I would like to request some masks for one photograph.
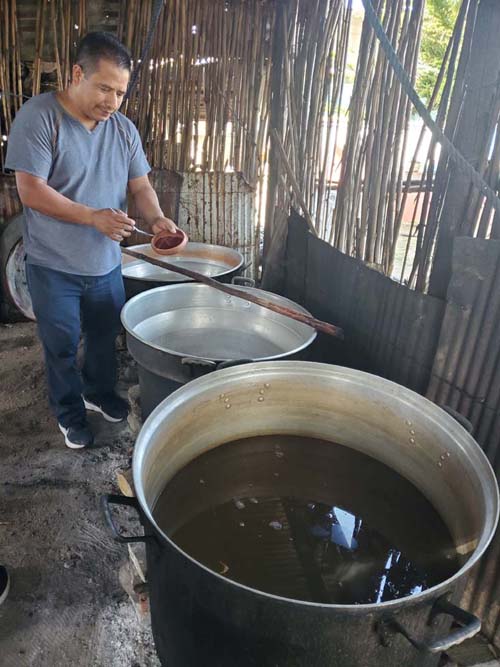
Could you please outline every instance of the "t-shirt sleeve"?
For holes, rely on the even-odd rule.
[[[52,141],[49,117],[40,111],[37,107],[33,107],[30,103],[26,103],[17,113],[8,138],[6,160],[5,166],[9,169],[28,173],[46,180],[49,176],[52,164]]]
[[[152,170],[145,155],[140,137],[136,127],[131,124],[132,133],[131,134],[130,159],[129,168],[129,180],[143,176],[147,174]]]

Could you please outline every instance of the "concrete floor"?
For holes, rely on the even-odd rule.
[[[120,585],[118,578],[119,567],[127,558],[127,548],[113,542],[103,521],[99,504],[101,494],[116,491],[115,472],[128,464],[134,440],[126,424],[111,425],[95,414],[90,419],[97,435],[94,448],[80,452],[67,449],[47,406],[42,356],[34,324],[0,325],[0,480],[2,497],[0,516],[0,562],[8,567],[12,576],[10,596],[0,610],[0,666],[8,667],[156,667],[159,663],[155,655],[148,620],[139,620],[134,607]],[[132,513],[129,526],[132,533],[138,526],[136,518]],[[127,390],[123,381],[120,389]]]

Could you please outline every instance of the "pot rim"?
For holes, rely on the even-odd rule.
[[[244,265],[244,256],[238,250],[226,246],[197,242],[188,241],[184,251],[191,249],[198,249],[198,248],[210,250],[222,249],[228,253],[238,256],[239,260],[236,265],[226,269],[211,276],[212,278],[217,279],[238,271]],[[172,280],[162,280],[157,277],[143,277],[129,276],[123,273],[123,267],[134,262],[143,262],[140,260],[131,258],[132,262],[128,262],[124,265],[122,260],[121,268],[123,278],[127,280],[143,282],[154,282],[152,283],[164,282],[166,286],[179,283],[195,283],[191,278],[178,274],[179,277]],[[128,246],[132,250],[139,251],[151,248],[150,243]],[[169,261],[175,260],[175,256],[170,255]],[[174,273],[168,269],[164,270]]]
[[[191,381],[165,398],[148,417],[144,423],[135,444],[133,458],[133,478],[136,495],[141,511],[157,535],[192,564],[202,568],[208,575],[217,579],[221,584],[234,586],[263,598],[281,602],[351,614],[365,614],[369,612],[390,611],[409,604],[415,605],[440,597],[454,586],[481,558],[493,539],[499,521],[500,501],[498,485],[494,471],[486,455],[479,445],[465,429],[452,417],[430,400],[399,384],[372,374],[344,367],[316,362],[290,361],[255,363],[219,370]],[[490,520],[491,532],[484,538],[484,529],[472,554],[457,572],[447,579],[417,594],[379,603],[357,604],[326,604],[285,597],[265,592],[227,578],[204,565],[182,549],[162,531],[156,522],[146,500],[141,478],[142,463],[150,435],[163,420],[165,407],[171,411],[193,396],[203,393],[205,385],[211,386],[215,379],[222,377],[228,379],[249,375],[253,372],[277,371],[282,370],[309,371],[315,375],[334,372],[345,377],[356,376],[363,382],[377,382],[379,393],[386,393],[397,388],[399,394],[414,406],[420,404],[426,408],[430,417],[435,416],[445,423],[450,433],[473,448],[483,467],[483,471],[489,476],[495,490],[490,500],[493,516]]]
[[[127,322],[128,311],[132,308],[134,304],[142,298],[146,298],[146,294],[157,293],[167,290],[191,289],[194,286],[210,290],[215,289],[207,285],[190,281],[190,282],[167,285],[163,285],[140,293],[134,296],[126,302],[121,311],[120,318],[123,326],[127,334],[143,344],[162,353],[165,353],[183,359],[187,358],[197,359],[197,356],[186,352],[181,352],[157,345],[139,335],[131,328]],[[317,331],[312,327],[306,324],[299,323],[310,330],[310,335],[302,344],[290,350],[274,355],[256,357],[252,361],[256,362],[278,360],[297,354],[310,346],[317,336]],[[232,285],[232,288],[245,292],[256,293],[257,295],[278,296],[283,301],[287,303],[295,309],[304,314],[312,317],[310,312],[298,304],[285,297],[254,287],[248,287]],[[212,357],[203,355],[203,360],[215,362],[222,362],[234,359]],[[165,312],[169,312],[166,308]]]

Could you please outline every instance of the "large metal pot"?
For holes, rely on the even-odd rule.
[[[182,267],[190,269],[223,282],[228,282],[242,270],[244,260],[242,255],[236,249],[204,243],[189,242],[183,251],[175,255],[164,257],[154,252],[150,244],[132,245],[130,249],[147,255],[160,261],[164,260]],[[127,299],[146,290],[165,285],[170,285],[178,283],[190,282],[190,279],[182,275],[147,263],[123,254],[122,259],[122,271]]]
[[[144,418],[170,393],[192,379],[216,369],[222,365],[251,360],[260,361],[297,356],[307,348],[316,337],[316,331],[310,327],[240,298],[233,297],[202,284],[185,283],[157,288],[137,295],[124,306],[121,316],[122,323],[126,331],[128,349],[138,364],[142,411]],[[243,298],[246,292],[262,295],[278,304],[307,313],[303,308],[281,296],[253,288],[240,287]]]
[[[152,625],[157,650],[163,664],[178,666],[257,667],[313,666],[318,667],[436,667],[440,652],[478,631],[480,624],[476,618],[454,606],[448,599],[463,585],[465,577],[487,548],[498,521],[498,491],[493,471],[480,447],[452,417],[420,395],[379,377],[344,368],[315,363],[282,361],[246,365],[216,372],[188,384],[164,400],[145,422],[135,446],[133,476],[137,499],[125,499],[125,503],[138,505],[147,537],[117,538],[125,541],[146,539]],[[375,457],[414,483],[441,514],[466,562],[453,577],[417,595],[379,604],[331,605],[290,600],[245,587],[207,569],[177,547],[156,525],[152,510],[165,485],[184,466],[204,452],[234,439],[267,434],[293,434],[335,441]],[[449,631],[452,617],[465,626]]]

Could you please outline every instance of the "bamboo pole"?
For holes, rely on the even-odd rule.
[[[8,11],[8,7],[4,6],[2,8],[3,21],[0,25],[0,86],[3,92],[4,91],[8,90],[8,65],[9,59],[7,47],[7,29],[9,16]],[[10,113],[10,106],[8,97],[4,94],[2,97],[2,105],[3,115],[6,125],[6,130],[10,129],[11,118]],[[3,168],[3,149],[2,151],[2,170]],[[2,4],[6,4],[5,0]]]
[[[55,60],[56,64],[56,72],[58,89],[61,90],[63,89],[63,80],[60,61],[57,34],[58,36],[57,25],[56,4],[55,0],[50,1],[50,15],[52,27]]]
[[[284,147],[275,128],[273,128],[271,132],[271,137],[275,143],[289,179],[295,195],[301,207],[311,232],[317,237],[317,232],[307,206],[304,200],[299,186],[288,160]]]

